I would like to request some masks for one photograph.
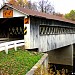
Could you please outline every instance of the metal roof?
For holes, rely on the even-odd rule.
[[[70,23],[75,24],[75,21],[72,21],[65,18],[54,15],[41,12],[35,11],[30,9],[24,8],[20,6],[16,6],[15,4],[15,6],[10,4],[5,4],[4,7],[6,5],[22,13],[28,15],[39,17],[43,17],[43,18],[56,20],[66,22]]]

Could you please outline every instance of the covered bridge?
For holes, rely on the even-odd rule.
[[[73,21],[68,20],[64,18],[53,15],[40,12],[35,11],[28,9],[18,6],[14,6],[10,4],[5,4],[0,10],[0,42],[15,40],[20,39],[24,39],[25,41],[25,48],[28,49],[38,48],[40,50],[38,51],[44,52],[58,48],[69,45],[75,43],[75,22]]]
[[[75,44],[74,46],[75,40],[75,22],[73,21],[68,20],[64,18],[53,15],[35,11],[28,9],[18,6],[14,6],[10,4],[5,4],[2,8],[1,6],[0,13],[0,43],[8,41],[17,40],[24,39],[25,41],[25,49],[33,49],[37,48],[39,51],[40,52],[48,52],[48,51],[64,47],[69,46],[67,49],[65,47],[64,52],[64,54],[62,49],[62,52],[56,50],[54,51],[58,51],[51,54],[50,52],[50,55],[54,54],[55,56],[55,57],[59,55],[63,58],[67,59],[69,57],[68,61],[69,60],[71,60],[67,63],[72,64],[74,63],[71,62],[73,54],[73,49],[75,54]],[[57,60],[58,61],[60,61],[55,58],[56,60],[54,62]],[[53,63],[53,60],[52,61]]]

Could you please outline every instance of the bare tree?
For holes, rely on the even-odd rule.
[[[25,8],[28,8],[33,10],[37,10],[37,5],[35,3],[31,3],[31,1],[23,0],[9,0],[8,2],[11,4],[15,5],[19,5]]]
[[[32,9],[32,5],[31,1],[28,1],[26,5],[23,7],[27,8]]]
[[[21,6],[25,8],[29,8],[30,9],[39,11],[47,13],[54,13],[54,11],[55,13],[54,8],[48,0],[42,0],[37,3],[35,2],[31,3],[31,1],[23,0],[9,0],[10,3],[14,5],[16,4]]]
[[[33,3],[32,4],[32,10],[38,10],[37,7],[37,3],[35,2]]]
[[[41,0],[40,2],[39,0],[38,6],[38,10],[42,11],[40,12],[50,13],[54,13],[54,8],[48,0]]]
[[[32,4],[31,1],[28,1],[27,4],[24,5],[25,8],[28,8],[33,10],[37,10],[37,3],[33,2]]]

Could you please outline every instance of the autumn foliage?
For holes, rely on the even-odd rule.
[[[16,0],[10,0],[9,3],[15,5],[17,5],[18,4]]]
[[[27,0],[9,0],[9,3],[13,5],[18,5],[25,6],[23,5],[27,4]]]

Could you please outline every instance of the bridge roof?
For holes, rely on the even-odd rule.
[[[20,6],[15,5],[15,6],[7,3],[7,5],[6,3],[3,7],[6,5],[20,12],[24,14],[33,16],[38,17],[40,17],[48,19],[56,20],[66,22],[70,23],[75,24],[75,21],[72,21],[65,18],[54,15],[41,12],[35,11],[30,9],[24,8]],[[1,7],[1,9],[2,9],[2,8]]]

